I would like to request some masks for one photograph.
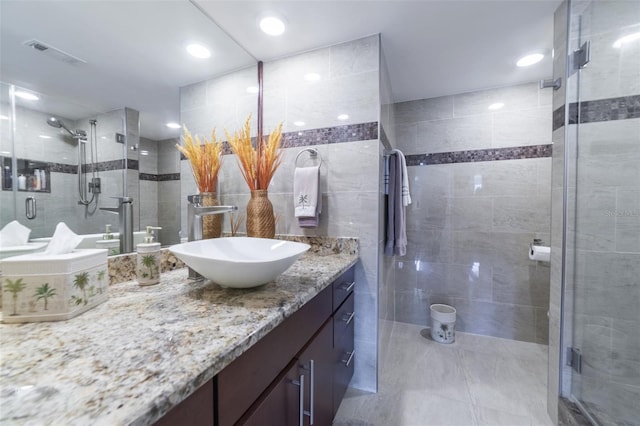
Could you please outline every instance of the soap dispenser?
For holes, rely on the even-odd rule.
[[[153,231],[163,229],[160,227],[147,226],[143,243],[137,245],[137,276],[139,285],[144,286],[153,285],[159,283],[160,276],[161,246],[160,242],[154,242]]]
[[[111,225],[106,223],[105,228],[105,232],[103,235],[103,239],[96,241],[96,248],[104,249],[108,249],[108,255],[116,255],[120,254],[120,248],[119,239],[115,239],[111,231]]]

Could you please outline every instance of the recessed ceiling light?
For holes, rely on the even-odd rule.
[[[0,120],[9,120],[9,117],[4,115],[0,115]]]
[[[304,78],[306,81],[313,82],[319,81],[321,79],[321,75],[317,73],[313,72],[311,72],[304,75]]]
[[[39,135],[40,138],[45,139],[51,139],[51,136],[45,135]]]
[[[259,26],[264,33],[271,36],[277,36],[283,34],[285,31],[285,25],[284,21],[280,18],[270,15],[262,18],[259,22]]]
[[[337,118],[340,120],[344,121],[345,120],[349,119],[349,115],[347,114],[340,114]]]
[[[501,102],[497,102],[490,105],[488,107],[489,110],[498,110],[504,107],[505,105],[505,104]]]
[[[306,123],[303,121],[295,121],[293,124],[296,126],[304,126]]]
[[[636,32],[638,33],[633,33],[620,38],[614,42],[613,47],[616,48],[621,48],[623,44],[625,44],[640,39],[640,32]]]
[[[32,93],[23,91],[17,91],[13,94],[18,97],[27,100],[39,100],[39,97]]]
[[[173,122],[170,122],[166,124],[166,127],[173,129],[180,129],[181,127],[181,125],[177,123]]]
[[[256,86],[249,86],[246,88],[246,92],[251,94],[255,94],[259,92],[259,88]]]
[[[519,59],[516,64],[519,67],[524,67],[532,65],[537,63],[541,61],[544,57],[544,55],[540,53],[536,53],[528,55],[527,55]]]
[[[190,45],[186,46],[186,50],[193,56],[197,58],[204,59],[209,58],[211,55],[209,49],[202,45],[198,44],[188,44]]]

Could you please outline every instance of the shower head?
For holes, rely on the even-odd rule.
[[[47,124],[48,124],[53,127],[58,128],[62,128],[68,132],[72,137],[77,139],[83,136],[86,137],[86,133],[85,132],[78,131],[74,132],[72,131],[67,127],[65,125],[61,120],[55,117],[51,117],[47,120]],[[80,134],[84,133],[84,135]]]

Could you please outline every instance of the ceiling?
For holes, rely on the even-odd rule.
[[[453,94],[550,78],[552,74],[553,13],[562,2],[557,0],[515,0],[493,1],[478,0],[346,1],[222,1],[194,0],[224,29],[241,45],[256,58],[267,61],[300,52],[380,33],[385,57],[391,80],[393,100],[397,102]],[[280,37],[264,36],[256,25],[257,20],[266,10],[284,17],[287,24],[287,31]],[[532,52],[546,53],[545,60],[529,68],[516,68],[515,63],[520,57]]]
[[[51,0],[41,1],[0,0],[0,80],[42,93],[66,102],[57,108],[47,104],[48,111],[72,119],[88,117],[87,113],[105,112],[127,106],[141,111],[141,134],[154,140],[177,136],[179,131],[167,129],[163,124],[179,119],[179,87],[255,64],[256,59],[267,61],[377,33],[381,34],[382,46],[390,76],[394,102],[419,99],[533,81],[551,76],[551,52],[553,36],[553,14],[561,0],[461,1],[457,0],[369,1],[259,1],[165,0],[108,1],[98,0],[73,1]],[[86,64],[70,65],[23,46],[24,41],[36,39],[85,60]],[[265,36],[257,27],[257,18],[266,11],[273,11],[286,19],[287,31],[280,37]],[[213,51],[211,59],[199,60],[187,55],[183,46],[194,39],[207,44]],[[533,50],[548,54],[543,61],[529,68],[517,68],[514,61]]]

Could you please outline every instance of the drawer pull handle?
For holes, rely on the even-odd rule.
[[[341,361],[346,365],[344,366],[349,367],[353,359],[355,354],[355,350],[348,352],[347,351],[348,359]]]
[[[314,386],[315,388],[314,379],[315,374],[314,371],[315,362],[312,358],[309,362],[309,366],[308,368],[304,365],[300,365],[300,368],[306,371],[310,371],[310,386],[309,384],[310,392],[310,405],[309,410],[303,410],[304,415],[309,416],[309,426],[313,426],[314,422]]]
[[[355,312],[350,312],[352,313],[347,313],[343,316],[342,320],[348,325],[353,319],[355,315]]]
[[[298,380],[292,380],[293,384],[300,387],[299,394],[299,426],[303,426],[304,424],[304,388],[304,375],[300,375]]]
[[[343,290],[348,293],[349,292],[352,290],[355,285],[355,281],[354,281],[350,283],[345,283],[340,286],[340,289]]]

